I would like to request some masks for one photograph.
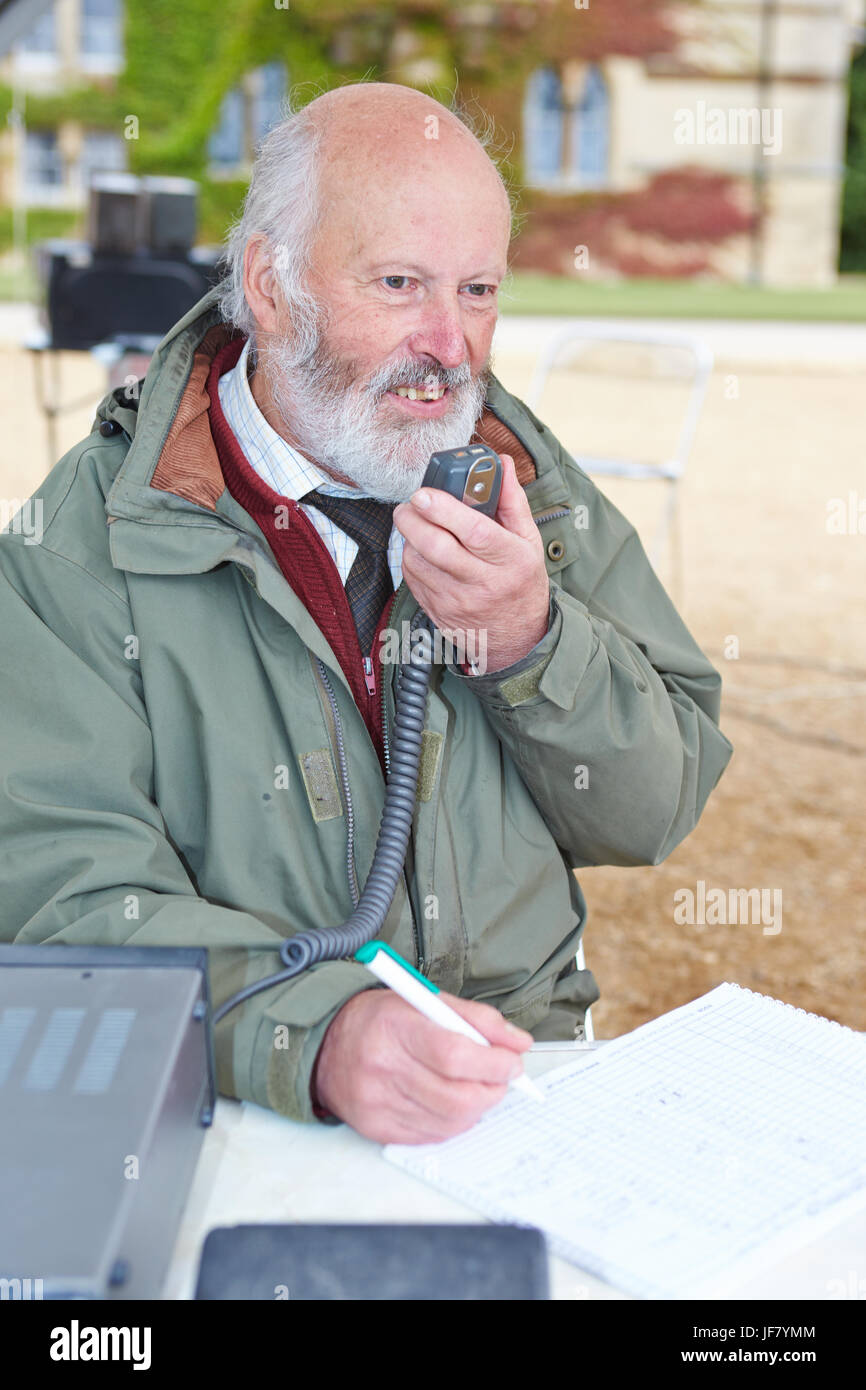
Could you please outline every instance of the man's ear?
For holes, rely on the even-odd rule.
[[[247,302],[262,330],[273,335],[279,331],[282,301],[277,278],[272,259],[273,251],[264,233],[257,233],[250,238],[245,248],[243,286]]]

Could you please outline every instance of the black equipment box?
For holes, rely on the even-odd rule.
[[[210,1027],[206,951],[199,949],[1,945],[0,952],[0,1276],[6,1298],[158,1299],[204,1135],[214,1115],[215,1083]]]
[[[197,1300],[380,1301],[529,1301],[549,1299],[547,1254],[543,1234],[536,1229],[494,1224],[416,1225],[274,1225],[219,1227],[209,1233],[204,1244],[195,1296]]]

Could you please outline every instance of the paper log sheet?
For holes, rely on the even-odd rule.
[[[536,1080],[547,1099],[543,1106],[512,1092],[466,1134],[440,1144],[386,1146],[386,1159],[498,1221],[538,1226],[553,1251],[614,1286],[642,1297],[708,1296],[726,1289],[866,1204],[866,1035],[732,984],[727,984]]]

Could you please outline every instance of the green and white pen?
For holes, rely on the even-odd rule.
[[[355,954],[355,959],[364,965],[397,994],[426,1017],[449,1031],[460,1034],[485,1047],[491,1046],[489,1040],[439,998],[439,991],[436,985],[424,977],[387,944],[374,940],[363,945]],[[527,1076],[521,1075],[512,1080],[509,1084],[534,1100],[544,1102],[545,1096]]]

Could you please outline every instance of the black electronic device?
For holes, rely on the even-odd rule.
[[[51,239],[36,246],[36,269],[45,294],[40,316],[52,350],[88,350],[112,342],[149,354],[171,327],[220,281],[225,250],[218,247],[195,246],[198,184],[190,179],[101,171],[94,173],[89,184],[88,240]]]
[[[138,176],[124,172],[100,171],[92,174],[89,186],[88,223],[88,242],[95,256],[130,256],[139,251],[155,255],[182,257],[192,249],[196,234],[198,185],[193,179],[152,175]]]
[[[89,350],[98,344],[125,339],[138,342],[149,338],[158,342],[179,318],[218,282],[220,253],[212,248],[198,248],[173,256],[138,251],[127,255],[96,255],[87,243],[55,239],[39,245],[37,260],[39,274],[44,286],[45,300],[42,316],[52,350]]]
[[[460,448],[436,452],[431,457],[421,485],[443,490],[488,516],[494,517],[498,506],[502,479],[502,466],[498,454],[484,445],[468,445]]]
[[[4,1297],[46,1299],[158,1299],[206,1128],[211,1122],[217,1093],[208,1012],[207,951],[195,948],[5,944],[0,946],[0,1273]]]
[[[534,1228],[490,1224],[418,1225],[275,1225],[264,1224],[217,1228],[209,1232],[202,1250],[195,1300],[270,1301],[532,1301],[549,1299],[547,1251],[543,1234]]]

